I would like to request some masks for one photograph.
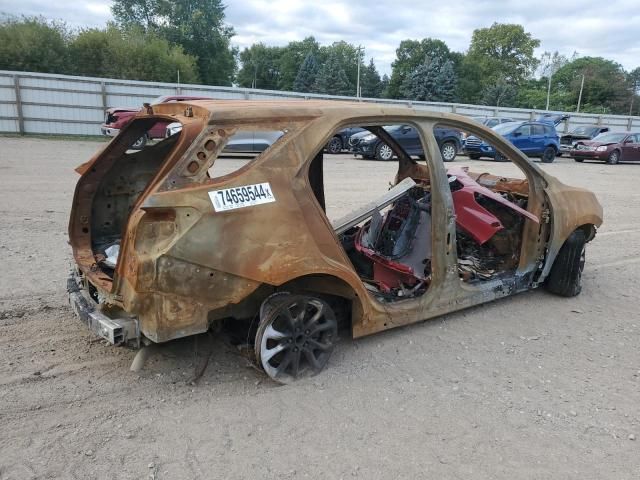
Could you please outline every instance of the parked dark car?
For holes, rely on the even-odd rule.
[[[356,155],[361,155],[365,158],[386,161],[393,159],[394,153],[391,148],[374,134],[366,131],[352,135],[349,140],[350,150]],[[424,152],[420,138],[415,128],[409,125],[392,125],[383,127],[403,148],[408,154],[413,156],[424,157]],[[434,132],[442,157],[445,162],[453,161],[460,150],[462,145],[461,132],[453,129],[436,127]]]
[[[570,152],[570,154],[576,162],[582,162],[585,160],[594,160],[603,161],[609,164],[616,164],[622,161],[640,161],[640,133],[626,132],[606,132],[597,136],[592,140],[586,140],[578,141]]]
[[[513,122],[498,125],[492,129],[511,142],[524,153],[531,157],[540,157],[545,164],[553,162],[559,150],[559,138],[554,126],[550,123],[535,121]],[[474,136],[469,136],[465,143],[465,150],[470,159],[478,159],[482,157],[488,157],[493,158],[497,161],[504,161],[508,160],[501,153],[496,151],[493,146]]]
[[[129,123],[139,112],[141,108],[121,107],[113,107],[106,110],[104,123],[100,126],[102,135],[113,137],[118,135],[121,129]],[[172,122],[158,122],[131,147],[134,149],[139,149],[143,148],[148,139],[156,139],[165,138],[166,132],[166,127]],[[192,96],[160,96],[151,102],[150,105],[155,105],[163,103],[181,102],[186,101],[210,99],[212,97]]]
[[[334,135],[329,141],[325,147],[326,152],[332,154],[336,154],[349,149],[349,140],[351,136],[357,133],[365,131],[363,128],[357,127],[350,127],[341,130]]]
[[[608,132],[610,128],[596,125],[588,125],[584,126],[579,126],[575,128],[570,132],[560,137],[560,154],[569,153],[577,142],[581,140],[590,140],[602,133]]]

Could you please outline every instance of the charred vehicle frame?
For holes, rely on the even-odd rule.
[[[333,348],[341,319],[348,321],[354,338],[421,321],[544,285],[553,292],[568,296],[580,293],[585,243],[592,239],[602,221],[602,210],[594,195],[583,189],[566,186],[527,159],[516,147],[486,127],[461,116],[399,107],[307,101],[269,102],[229,101],[197,102],[154,105],[139,113],[106,148],[76,170],[82,175],[76,186],[68,233],[76,265],[67,284],[72,306],[95,333],[115,344],[167,341],[207,331],[216,323],[256,319],[255,348],[257,363],[274,379],[283,383],[323,369]],[[326,216],[322,149],[337,131],[353,125],[363,126],[391,146],[399,162],[393,188],[375,201],[332,223]],[[444,127],[462,130],[489,140],[524,173],[524,179],[507,178],[445,167],[433,128]],[[212,178],[208,172],[236,131],[275,129],[284,133],[273,145],[236,172]],[[381,126],[406,123],[419,130],[426,161],[413,160]],[[156,122],[182,122],[180,133],[133,153],[128,147]],[[118,244],[119,252],[113,260],[109,249]]]

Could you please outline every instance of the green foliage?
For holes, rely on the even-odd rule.
[[[522,25],[494,23],[491,27],[474,30],[467,58],[474,62],[488,80],[487,84],[495,83],[498,78],[513,84],[518,84],[531,76],[538,65],[538,61],[534,55],[534,51],[540,44],[539,40],[533,38],[530,33],[525,32]]]
[[[176,82],[179,70],[181,83],[198,83],[198,72],[195,58],[184,53],[181,47],[173,45],[151,32],[144,32],[141,28],[130,27],[124,32],[113,25],[109,25],[105,30],[91,29],[81,31],[69,44],[69,53],[74,62],[70,74],[139,80]]]
[[[331,57],[346,75],[348,83],[352,86],[352,91],[348,94],[355,95],[355,86],[357,82],[357,77],[358,61],[363,62],[363,52],[359,51],[357,47],[344,41],[336,42],[329,46],[324,46],[320,47],[319,54],[320,63],[327,63]]]
[[[390,77],[386,74],[384,74],[382,78],[380,87],[381,91],[381,97],[384,98],[390,98],[389,93]]]
[[[574,110],[577,105],[582,78],[584,74],[584,84],[581,111],[591,111],[599,113],[607,112],[614,113],[626,113],[631,96],[627,79],[622,66],[612,61],[599,57],[582,57],[568,63],[558,70],[552,78],[551,89],[555,92],[563,92],[564,96],[562,106],[569,110]]]
[[[230,40],[234,34],[234,30],[224,22],[225,16],[225,7],[221,0],[113,0],[112,12],[118,24],[126,28],[137,26],[154,33],[174,44],[182,46],[186,53],[197,58],[197,63],[200,76],[205,83],[215,85],[231,85],[236,71],[236,59],[237,51],[230,46]]]
[[[320,47],[314,37],[308,37],[303,40],[291,42],[282,49],[282,53],[280,59],[280,65],[279,69],[281,74],[279,89],[287,91],[295,90],[294,83],[299,72],[301,65],[310,53],[314,55],[317,61]]]
[[[402,86],[401,93],[405,98],[424,101],[437,101],[441,102],[452,101],[454,98],[456,86],[456,74],[453,67],[453,62],[440,56],[435,56],[425,58],[422,64],[418,65],[405,79]]]
[[[50,22],[41,17],[23,17],[19,18],[8,18],[0,21],[0,69],[24,71],[33,71],[49,73],[61,73],[67,71],[68,59],[66,48],[66,44],[68,33],[66,26],[62,23]]]
[[[319,70],[319,65],[313,52],[309,52],[307,55],[300,68],[293,84],[293,90],[297,92],[309,93],[313,91]]]
[[[271,47],[267,46],[262,43],[258,43],[251,46],[240,53],[240,59],[243,66],[238,73],[236,80],[239,86],[246,87],[278,90],[281,80],[280,61],[283,49],[280,47]]]
[[[387,91],[387,95],[391,98],[400,98],[402,91],[405,79],[423,63],[426,57],[433,58],[438,57],[446,60],[450,59],[453,61],[452,55],[446,43],[438,39],[426,38],[420,41],[414,40],[402,40],[396,51],[396,59],[392,64],[392,73]]]
[[[375,65],[373,58],[371,58],[369,65],[365,67],[361,67],[361,75],[360,82],[361,96],[368,98],[379,98],[382,94],[383,88],[384,88],[379,74]]]
[[[332,51],[326,61],[321,68],[317,76],[314,86],[314,92],[333,95],[354,95],[355,91],[355,87],[350,83],[346,73],[342,65],[343,59],[338,51]]]
[[[522,83],[533,75],[539,62],[534,55],[534,50],[540,45],[540,41],[532,37],[530,33],[525,32],[522,25],[494,23],[491,27],[474,30],[469,50],[462,62],[461,72],[465,77],[463,101],[472,102],[482,99],[485,103],[496,99],[510,104],[515,99],[515,95],[510,94]]]
[[[485,105],[500,106],[511,106],[515,103],[517,92],[516,88],[512,83],[505,79],[498,79],[493,83],[485,86],[482,93],[482,102]]]

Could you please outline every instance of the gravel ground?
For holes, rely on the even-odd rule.
[[[66,302],[65,285],[70,259],[66,228],[76,175],[72,168],[87,160],[101,144],[93,142],[0,138],[0,398],[0,479],[64,478],[69,479],[225,479],[362,478],[623,479],[640,478],[640,413],[640,319],[637,302],[640,273],[640,165],[577,164],[566,158],[542,167],[568,183],[593,189],[605,208],[605,223],[588,249],[583,294],[569,300],[536,291],[356,341],[342,338],[325,372],[291,386],[277,386],[228,345],[203,335],[161,346],[139,375],[127,370],[136,352],[97,342],[74,317]],[[338,215],[387,188],[395,165],[358,160],[342,155],[327,158],[328,203],[331,215]],[[214,349],[209,366],[197,386],[188,382],[205,349]],[[460,158],[455,162],[498,173],[509,173],[513,166]]]

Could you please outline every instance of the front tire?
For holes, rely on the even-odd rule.
[[[541,159],[543,163],[552,163],[555,159],[556,155],[556,151],[554,147],[550,146],[544,149]]]
[[[392,159],[394,154],[392,149],[387,144],[383,143],[379,143],[376,147],[376,153],[375,155],[377,160],[382,161],[388,161]]]
[[[558,295],[568,297],[576,296],[581,292],[582,286],[582,275],[585,263],[585,254],[586,240],[584,231],[580,230],[575,230],[567,239],[561,248],[554,262],[546,282],[546,286],[547,290]]]
[[[329,154],[337,154],[341,152],[343,148],[343,146],[341,138],[337,136],[335,136],[331,138],[331,139],[328,143],[327,142],[326,149]]]
[[[482,157],[480,155],[476,154],[469,154],[468,157],[472,160],[478,160]]]
[[[456,145],[452,142],[449,141],[444,143],[441,147],[441,155],[444,162],[450,162],[454,161],[457,154],[457,150]]]
[[[606,163],[612,165],[618,164],[619,162],[620,156],[620,152],[617,150],[613,150],[615,151],[612,151],[608,158]]]
[[[581,163],[585,160],[582,158],[574,158],[574,161],[580,163]]]

